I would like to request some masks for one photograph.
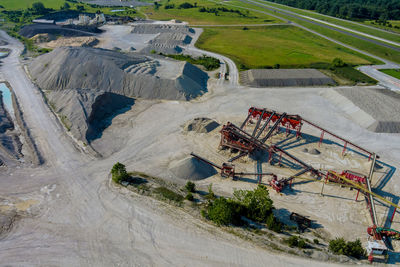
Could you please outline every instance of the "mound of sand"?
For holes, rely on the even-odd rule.
[[[41,40],[41,43],[45,42],[49,42],[41,45],[52,49],[65,46],[80,47],[92,47],[98,44],[99,40],[92,36],[89,37],[69,37],[71,38],[62,37],[55,40],[55,39],[50,40],[46,41]],[[32,39],[36,37],[37,35],[32,38]]]
[[[181,179],[190,180],[199,180],[207,178],[217,174],[217,171],[213,167],[206,163],[197,159],[198,158],[189,157],[170,165],[170,171],[176,176]]]
[[[48,99],[58,112],[64,116],[64,122],[78,140],[89,141],[98,134],[89,129],[96,129],[95,124],[115,112],[133,104],[133,98],[180,100],[189,100],[203,94],[207,91],[207,74],[196,67],[186,62],[169,61],[166,66],[160,65],[153,59],[139,55],[124,54],[116,51],[83,47],[63,47],[41,56],[32,61],[29,67],[32,76],[39,87],[44,90],[48,91]],[[102,112],[102,116],[97,115],[102,106],[97,105],[98,101],[104,101],[108,107],[106,112]],[[177,71],[175,75],[171,76],[170,70]],[[168,68],[168,72],[161,68]],[[130,102],[125,98],[131,98]],[[91,121],[94,117],[98,118]]]
[[[208,133],[212,131],[217,128],[220,124],[213,120],[208,118],[196,118],[192,120],[187,122],[184,126],[184,131],[186,132],[193,131],[197,133]]]
[[[324,92],[323,95],[345,111],[353,120],[361,126],[371,131],[381,133],[400,133],[400,94],[386,89],[370,88],[363,88],[351,87],[353,88],[331,90],[330,92]]]
[[[95,29],[92,27],[66,26],[68,25],[63,26],[52,24],[44,24],[38,23],[36,24],[25,25],[19,32],[19,34],[27,38],[31,38],[38,34],[45,34],[58,35],[70,37],[75,36],[91,36],[102,31]]]
[[[241,72],[240,76],[242,83],[252,87],[277,87],[300,86],[316,86],[334,84],[336,83],[333,80],[319,71],[315,69],[252,69],[250,70]]]

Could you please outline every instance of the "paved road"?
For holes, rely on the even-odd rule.
[[[191,52],[192,53],[197,53],[201,55],[205,55],[209,56],[214,57],[220,60],[221,64],[220,73],[229,73],[229,84],[233,86],[235,86],[239,85],[239,75],[238,70],[234,62],[230,59],[229,58],[216,53],[211,52],[199,49],[195,47],[195,44],[203,31],[203,29],[199,28],[195,28],[195,35],[191,37],[193,38],[191,42],[185,49]],[[219,84],[225,83],[225,81],[224,77],[220,77],[219,82]]]

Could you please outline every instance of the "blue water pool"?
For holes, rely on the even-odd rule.
[[[0,83],[0,90],[2,93],[3,102],[5,106],[5,107],[12,117],[14,114],[14,109],[13,111],[12,101],[11,92],[8,87],[4,83]]]

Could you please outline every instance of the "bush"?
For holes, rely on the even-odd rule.
[[[335,68],[339,67],[343,67],[347,65],[343,60],[339,58],[334,58],[336,59],[333,59],[332,63],[332,67]]]
[[[112,176],[112,180],[117,183],[121,183],[122,181],[127,179],[129,176],[129,174],[127,173],[125,165],[118,162],[113,166],[113,167],[111,171]]]
[[[212,189],[212,185],[211,183],[208,187],[208,194],[205,195],[206,199],[213,200],[216,198],[216,197]]]
[[[178,54],[179,55],[171,54],[166,55],[162,54],[162,55],[178,60],[182,61],[186,61],[192,64],[194,64],[201,65],[205,67],[207,71],[210,71],[216,69],[220,67],[220,62],[218,59],[211,57],[203,55],[203,56],[196,58],[194,58],[188,55]]]
[[[186,195],[185,199],[190,200],[188,201],[193,201],[194,199],[194,197],[192,193],[190,192]]]
[[[359,239],[358,239],[354,241],[350,241],[346,242],[343,238],[337,238],[335,239],[330,241],[329,244],[329,250],[336,254],[339,254],[348,256],[353,257],[359,259],[365,257],[366,253]]]
[[[288,245],[293,248],[294,247],[302,248],[306,248],[307,246],[305,239],[302,238],[297,236],[291,236],[287,241]]]
[[[221,197],[210,203],[207,208],[207,218],[211,220],[217,224],[218,225],[227,225],[232,224],[239,225],[241,221],[239,216],[235,210],[235,205],[224,197]]]
[[[160,195],[166,199],[171,200],[177,202],[182,202],[184,198],[183,197],[183,196],[165,187],[162,186],[157,188],[154,191],[154,193],[156,193]]]
[[[195,6],[187,2],[185,2],[179,5],[180,10],[181,9],[187,9],[194,8]]]
[[[313,240],[314,244],[318,245],[319,244],[319,240],[317,239],[315,239]]]
[[[291,236],[287,241],[288,245],[291,247],[297,247],[298,243],[298,237],[296,236]]]
[[[186,188],[187,192],[194,193],[196,191],[195,186],[196,186],[195,183],[194,183],[190,181],[188,181],[185,186],[185,190]]]

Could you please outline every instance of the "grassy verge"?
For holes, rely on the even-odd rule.
[[[367,21],[363,21],[362,23],[367,25],[382,29],[392,32],[396,33],[400,33],[400,20],[390,20],[384,25],[381,23],[374,21],[369,20]],[[387,26],[389,25],[392,25],[392,27]]]
[[[331,68],[322,70],[324,73],[331,77],[340,85],[373,85],[377,84],[377,81],[366,75],[354,68],[350,66],[345,66],[343,67],[335,68]]]
[[[234,8],[227,7],[221,4],[209,1],[185,0],[164,0],[159,2],[159,6],[155,6],[143,7],[141,10],[149,16],[149,18],[159,20],[167,20],[176,19],[189,22],[192,26],[197,25],[217,25],[240,24],[254,24],[277,23],[283,22],[271,16],[258,14],[241,8]],[[194,6],[190,8],[179,8],[184,2]],[[227,11],[222,8],[226,7]]]
[[[304,68],[309,67],[324,68],[328,67],[334,58],[340,58],[347,63],[352,65],[371,64],[372,62],[364,58],[357,53],[328,41],[315,35],[311,35],[307,32],[294,26],[270,26],[266,27],[246,27],[246,29],[241,27],[225,28],[205,28],[203,33],[196,44],[197,47],[225,55],[233,59],[240,69],[253,68],[267,68],[279,64],[281,68]]]
[[[378,70],[386,74],[396,78],[399,79],[400,79],[400,70],[398,69],[380,69],[382,70]]]

